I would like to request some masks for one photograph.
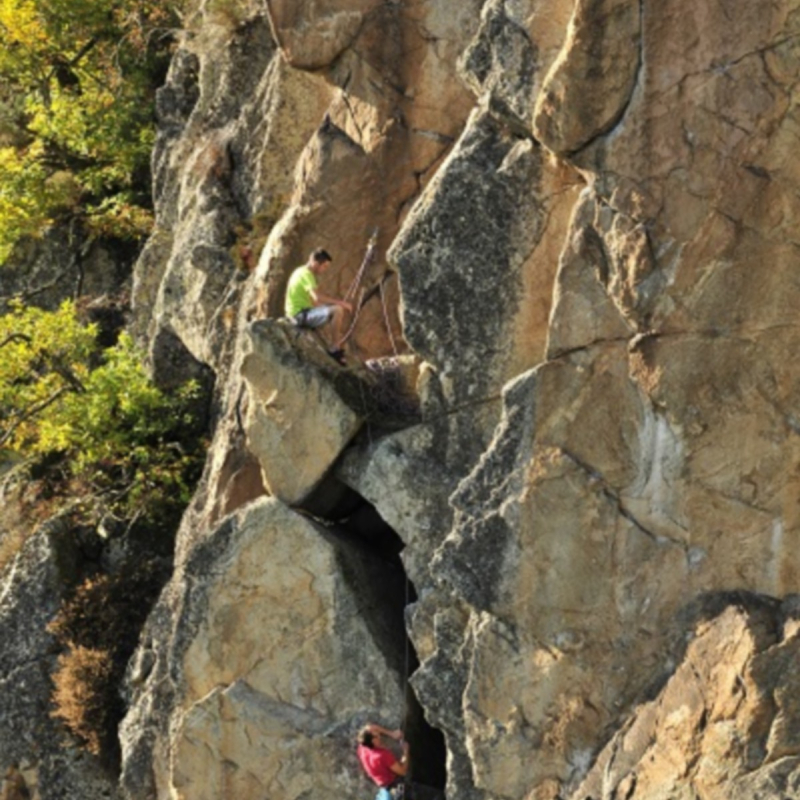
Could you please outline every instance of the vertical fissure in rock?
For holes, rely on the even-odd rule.
[[[339,552],[338,562],[343,577],[360,599],[359,608],[374,639],[389,664],[402,678],[404,693],[404,708],[397,708],[395,717],[410,745],[411,761],[411,780],[443,791],[446,783],[446,746],[442,732],[430,725],[409,681],[410,677],[419,666],[418,657],[406,630],[405,617],[407,608],[417,600],[415,588],[407,576],[401,557],[404,545],[400,537],[381,516],[375,507],[355,491],[336,482],[337,486],[328,485],[304,509],[322,521],[332,536],[345,546]],[[320,512],[322,506],[325,511],[324,517]]]

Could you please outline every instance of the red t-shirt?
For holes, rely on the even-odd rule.
[[[358,745],[357,755],[364,769],[369,776],[378,786],[387,787],[399,777],[390,767],[398,761],[390,750],[382,748],[369,748],[363,745]]]

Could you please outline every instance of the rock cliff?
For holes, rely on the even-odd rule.
[[[158,102],[160,132],[154,156],[157,227],[135,269],[135,327],[164,383],[210,368],[215,372],[215,431],[201,485],[178,533],[175,572],[147,624],[124,689],[130,709],[121,729],[123,794],[130,800],[219,798],[297,800],[327,793],[366,797],[373,791],[355,761],[351,739],[364,720],[407,725],[416,777],[461,800],[781,800],[800,796],[800,716],[796,699],[800,574],[800,374],[791,357],[800,344],[798,258],[800,3],[665,0],[202,0],[191,12]],[[343,369],[316,340],[280,319],[288,275],[318,245],[335,255],[323,290],[341,298],[351,286],[357,308]],[[374,230],[378,256],[358,270]]]

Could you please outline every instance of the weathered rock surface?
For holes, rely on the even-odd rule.
[[[271,317],[282,314],[285,286],[292,269],[305,261],[313,248],[323,244],[334,256],[334,268],[322,283],[321,290],[342,298],[353,285],[356,304],[361,308],[348,348],[361,359],[392,354],[405,348],[398,316],[399,290],[385,256],[402,220],[463,127],[472,105],[470,94],[454,79],[457,60],[475,30],[480,3],[472,0],[450,8],[416,1],[402,4],[326,3],[336,14],[353,13],[355,6],[375,6],[365,17],[355,42],[321,73],[337,91],[325,117],[298,164],[297,180],[289,209],[271,233],[262,252],[256,278],[265,281],[262,307]],[[359,285],[353,284],[369,238],[377,230],[378,236],[377,258],[368,267]],[[316,15],[316,5],[299,4],[293,14],[312,15],[324,26],[327,12]]]
[[[445,500],[455,486],[455,479],[443,463],[437,447],[440,437],[433,425],[418,425],[349,450],[336,474],[378,509],[382,517],[401,538],[406,546],[404,553],[404,566],[414,585],[425,586],[432,578],[429,572],[430,560],[448,528],[452,512]]]
[[[101,764],[98,759],[79,749],[64,727],[51,716],[51,674],[55,669],[59,648],[46,627],[78,580],[81,557],[75,535],[65,520],[52,520],[32,534],[28,533],[15,555],[0,565],[0,718],[4,721],[0,731],[0,777],[5,776],[9,766],[16,763],[33,800],[79,797],[95,800],[120,796],[113,773]],[[15,530],[0,525],[0,543],[5,545]]]
[[[718,617],[701,623],[681,663],[656,699],[639,707],[599,757],[586,780],[573,796],[577,800],[606,800],[622,796],[635,800],[681,797],[694,798],[724,797],[739,800],[763,797],[797,797],[800,793],[800,745],[796,734],[798,723],[798,674],[794,667],[798,654],[796,601],[784,609],[750,598],[750,609],[731,606]]]
[[[491,111],[521,130],[526,129],[531,105],[534,99],[535,79],[539,67],[537,51],[527,31],[518,21],[508,14],[504,0],[496,0],[485,4],[481,13],[481,27],[471,44],[464,54],[461,69],[477,96],[486,95]]]
[[[0,307],[4,309],[8,300],[14,297],[43,308],[54,309],[66,298],[117,296],[128,293],[134,264],[137,256],[136,248],[127,243],[96,238],[74,221],[71,225],[53,225],[39,238],[24,240],[18,244],[11,256],[4,264],[0,281]]]
[[[794,289],[772,295],[773,279],[791,263],[782,245],[748,220],[766,207],[728,201],[739,193],[737,169],[704,169],[696,160],[678,175],[682,135],[697,117],[696,105],[677,101],[656,119],[647,86],[686,70],[686,83],[694,83],[690,63],[677,68],[674,48],[682,37],[665,34],[664,24],[694,26],[693,57],[760,73],[759,59],[729,57],[731,29],[739,26],[748,43],[738,53],[779,50],[784,60],[795,56],[771,26],[783,24],[781,13],[756,22],[712,12],[702,20],[663,8],[644,15],[645,82],[626,105],[612,136],[603,137],[602,124],[590,133],[595,142],[574,160],[592,182],[577,205],[561,258],[548,334],[547,363],[508,386],[505,413],[488,452],[452,499],[457,509],[454,528],[432,569],[471,606],[459,635],[443,625],[438,644],[416,678],[427,703],[448,705],[436,710],[455,737],[463,736],[474,782],[492,795],[553,797],[575,786],[609,731],[668,663],[669,639],[680,627],[679,612],[694,596],[737,587],[781,597],[796,590],[796,566],[784,543],[796,525],[791,476],[797,471],[797,440],[783,413],[796,404],[795,385],[774,355],[795,340],[795,327],[784,317]],[[722,79],[710,69],[700,80],[716,112],[702,112],[704,144],[712,153],[740,141],[729,122],[757,100],[758,94],[738,93],[732,112],[708,84]],[[776,122],[757,147],[781,162],[784,103],[779,92],[765,113]],[[453,719],[453,696],[438,700],[441,670],[461,676],[463,714]],[[600,87],[591,88],[602,69],[571,91],[584,91],[588,105],[613,99],[618,72]],[[584,147],[583,133],[568,144],[534,129],[548,148],[564,153]],[[444,595],[419,614],[425,637],[447,599]],[[691,209],[680,197],[695,180],[706,185]],[[665,796],[694,796],[684,774]],[[751,259],[757,250],[774,267],[767,277]],[[573,123],[566,107],[558,121],[565,129]],[[593,548],[595,540],[609,547],[605,557]],[[725,205],[725,220],[712,207],[716,201]],[[665,148],[651,148],[657,130]]]
[[[364,22],[364,17],[378,5],[378,0],[328,0],[308,4],[292,2],[292,0],[268,0],[267,9],[274,36],[286,58],[291,65],[300,69],[313,70],[327,66],[352,43]]]
[[[514,136],[486,111],[475,111],[463,135],[406,220],[390,254],[400,270],[405,336],[413,348],[435,366],[448,408],[491,403],[483,415],[478,411],[478,431],[487,437],[496,419],[497,387],[522,370],[539,362],[543,357],[554,274],[554,263],[541,255],[542,236],[565,225],[558,215],[569,211],[563,173],[548,167],[535,143]],[[457,441],[469,442],[472,436],[455,431]],[[481,437],[470,442],[482,450]]]
[[[274,46],[265,17],[257,15],[221,23],[209,9],[186,38],[157,101],[162,130],[154,154],[158,224],[137,269],[133,299],[140,329],[147,329],[151,342],[158,341],[164,331],[177,337],[196,360],[210,365],[223,375],[230,357],[231,334],[243,286],[255,257],[244,255],[283,211],[292,189],[294,165],[330,100],[330,91],[322,81],[286,68]],[[168,356],[154,351],[155,369],[171,370]],[[255,230],[247,236],[241,231],[248,220]],[[247,170],[236,168],[246,162]]]
[[[792,701],[795,625],[790,597],[800,588],[796,542],[800,520],[796,282],[798,3],[643,3],[626,0],[409,2],[271,0],[264,5],[200,3],[158,103],[163,128],[155,160],[159,225],[137,271],[135,301],[161,373],[190,357],[215,369],[219,418],[204,480],[179,536],[177,572],[131,670],[132,706],[125,728],[124,787],[130,798],[219,796],[293,798],[325,792],[366,793],[347,740],[359,722],[375,713],[395,725],[402,694],[402,627],[381,628],[378,598],[361,593],[383,585],[382,556],[351,550],[264,492],[320,513],[309,495],[324,475],[342,491],[325,505],[342,539],[368,545],[354,519],[364,499],[398,533],[417,599],[406,619],[421,665],[411,681],[429,719],[447,738],[447,794],[460,800],[670,798],[783,800],[796,794],[799,726]],[[417,381],[422,410],[402,431],[370,416],[363,425],[313,356],[256,336],[255,316],[281,317],[287,276],[319,244],[335,256],[322,290],[343,297],[377,227],[379,252],[354,290],[361,310],[348,345],[350,361],[414,352],[424,361]]]
[[[579,150],[595,138],[604,134],[620,119],[630,99],[641,65],[641,43],[642,7],[639,0],[577,0],[561,52],[549,72],[537,99],[533,117],[533,133],[547,147],[557,153],[568,154]]]
[[[351,406],[336,388],[335,363],[330,359],[329,377],[294,348],[290,339],[308,335],[289,326],[283,327],[263,321],[250,328],[251,351],[242,362],[242,373],[247,382],[250,400],[245,425],[248,448],[259,461],[265,485],[271,494],[290,505],[297,504],[312,492],[362,425],[368,409],[358,410],[358,388],[351,382],[347,385],[348,375],[341,373],[339,383],[349,390]]]

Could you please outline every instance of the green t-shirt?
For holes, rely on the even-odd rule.
[[[301,311],[315,305],[310,293],[317,288],[318,282],[317,278],[308,266],[301,266],[294,270],[289,280],[286,293],[285,306],[285,315],[292,318]]]

